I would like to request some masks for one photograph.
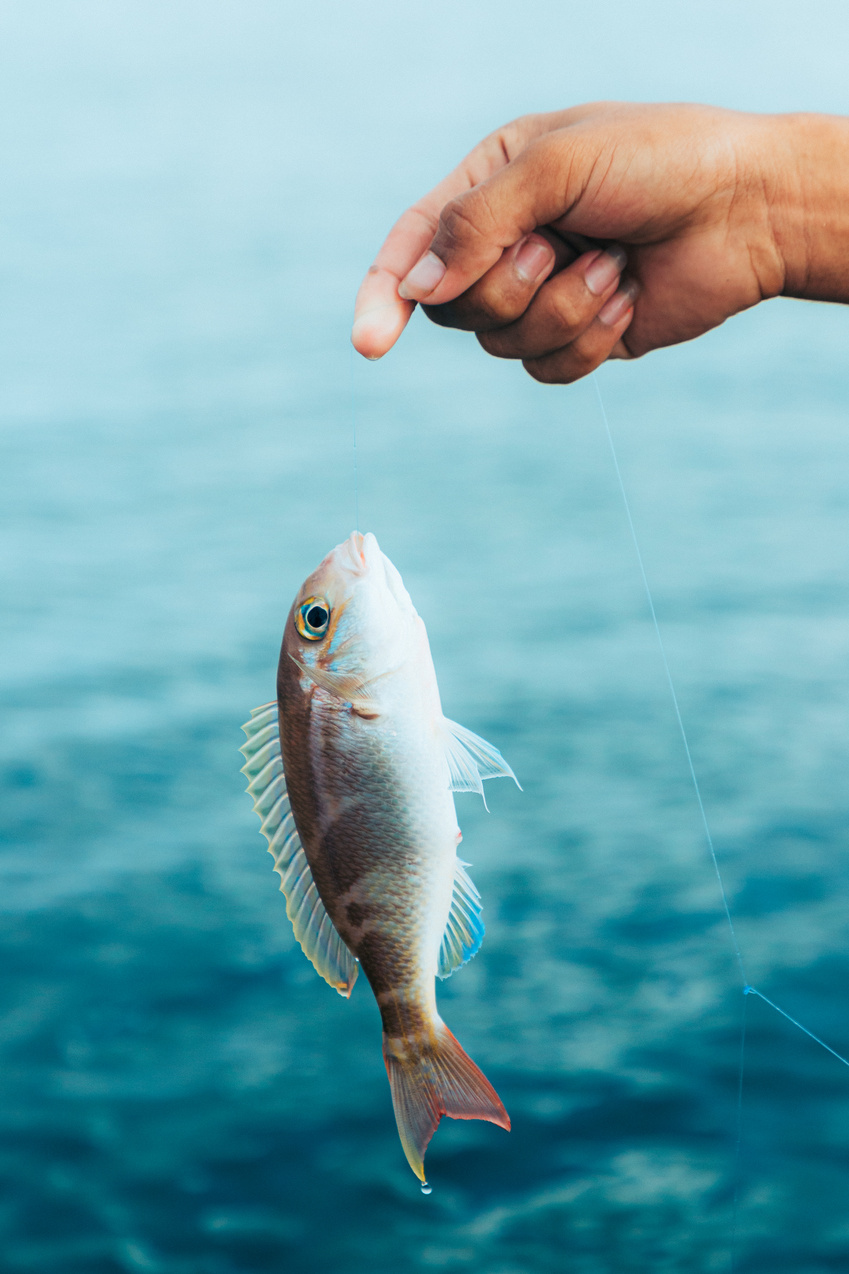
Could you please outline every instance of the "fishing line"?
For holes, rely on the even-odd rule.
[[[357,433],[357,426],[355,406],[355,353],[353,345],[350,345],[350,415],[352,438],[355,518],[355,530],[359,532],[359,509],[358,476]]]
[[[769,998],[753,986],[745,986],[744,995],[754,995],[762,1000],[806,1035],[846,1066],[849,1067],[849,1060],[840,1054]]]
[[[614,442],[597,375],[592,376],[618,483],[651,617],[675,711],[677,721],[709,851],[720,890],[723,907],[729,928],[737,965],[743,985],[743,994],[757,996],[806,1035],[849,1068],[849,1061],[778,1005],[749,983],[745,973],[745,968],[707,816],[699,782],[696,774],[689,743],[657,616],[656,610],[635,528]]]
[[[705,838],[713,864],[731,937],[737,964],[743,986],[748,986],[743,960],[732,918],[727,896],[721,874],[699,782],[697,777],[673,679],[671,673],[651,591],[629,504],[607,415],[601,395],[598,379],[594,373],[593,380],[631,536],[666,677],[702,822]]]
[[[727,896],[685,727],[639,543],[597,374],[592,377],[628,525],[668,685],[709,852],[718,884],[740,978],[744,997],[756,996],[848,1068],[849,1061],[782,1008],[749,983]],[[746,1039],[746,999],[744,999],[741,1032],[737,1101],[731,1265],[732,1273],[735,1265],[742,1122],[743,1087]]]

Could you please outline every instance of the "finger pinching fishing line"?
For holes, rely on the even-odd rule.
[[[719,889],[744,997],[756,996],[845,1066],[849,1067],[849,1061],[781,1007],[749,983],[703,799],[658,619],[639,543],[597,374],[593,372],[592,377],[607,440],[650,615],[674,709],[676,719],[708,849]],[[739,1175],[738,1167],[741,1143],[743,1086],[746,1039],[746,1017],[744,1000],[741,1028],[737,1106],[735,1157],[735,1178]],[[736,1231],[738,1192],[735,1181],[733,1231]],[[734,1263],[734,1233],[732,1233],[732,1270]]]

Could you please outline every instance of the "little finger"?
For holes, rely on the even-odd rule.
[[[569,384],[589,374],[621,348],[620,342],[633,317],[635,303],[639,289],[635,280],[626,280],[606,303],[599,314],[582,334],[564,347],[535,358],[523,359],[523,366],[534,379],[546,384]]]

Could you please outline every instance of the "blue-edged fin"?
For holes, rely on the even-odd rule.
[[[456,858],[452,900],[448,920],[439,953],[437,976],[445,979],[478,952],[484,936],[484,926],[481,915],[482,907],[479,893],[465,869],[469,865]]]
[[[447,718],[443,718],[443,726],[446,759],[448,764],[451,791],[475,791],[481,795],[486,806],[483,788],[483,780],[496,777],[511,777],[521,789],[518,779],[497,748],[466,728]]]
[[[281,877],[280,889],[286,897],[287,913],[300,946],[319,974],[344,997],[349,997],[358,973],[357,963],[337,932],[320,898],[296,829],[287,794],[280,746],[277,701],[253,710],[250,719],[242,728],[247,736],[247,742],[240,750],[247,760],[241,771],[249,778],[248,790],[261,821],[261,829],[274,860],[274,869]]]

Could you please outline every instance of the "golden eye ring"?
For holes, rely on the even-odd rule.
[[[295,613],[295,624],[300,635],[305,639],[311,641],[319,641],[326,633],[330,622],[331,608],[324,597],[308,597],[298,608]]]

